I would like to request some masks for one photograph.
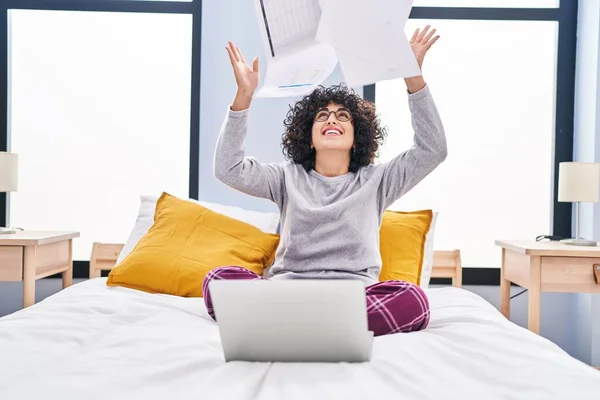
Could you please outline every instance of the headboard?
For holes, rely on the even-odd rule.
[[[431,278],[448,278],[452,279],[452,285],[458,287],[462,287],[462,266],[459,250],[451,250],[447,251],[434,251],[433,268]],[[115,265],[119,255],[125,244],[105,243],[96,242],[93,245],[90,263],[90,269],[89,273],[90,279],[102,276],[100,271],[107,271],[112,269]]]
[[[441,250],[439,251],[434,251],[434,258],[431,278],[451,278],[453,287],[462,287],[462,267],[460,250]]]

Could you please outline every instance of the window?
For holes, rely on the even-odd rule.
[[[423,73],[431,89],[445,126],[450,154],[445,163],[394,205],[395,209],[416,209],[431,208],[440,212],[435,235],[435,249],[461,249],[464,267],[499,267],[501,260],[494,240],[500,238],[517,238],[532,239],[551,230],[552,182],[557,43],[557,22],[422,20],[408,20],[405,32],[410,39],[415,28],[431,24],[442,36],[425,60]],[[380,155],[380,161],[386,161],[412,145],[412,129],[403,80],[391,80],[376,84],[376,104],[383,123],[389,127],[388,137]],[[536,46],[519,45],[535,37]]]
[[[134,222],[141,194],[158,194],[163,190],[187,198],[189,182],[192,15],[176,14],[11,10],[9,28],[9,138],[11,150],[20,156],[20,189],[10,196],[9,219],[11,226],[37,230],[79,230],[82,237],[74,242],[74,260],[89,260],[92,242],[97,241],[124,243]]]

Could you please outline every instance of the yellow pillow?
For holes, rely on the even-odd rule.
[[[121,286],[153,293],[161,293],[187,297],[202,297],[202,281],[211,269],[222,266],[240,266],[262,275],[264,268],[272,263],[279,240],[279,235],[265,233],[254,226],[212,211],[198,204],[163,193],[157,202],[153,225],[128,256],[108,274],[107,286]]]
[[[380,229],[380,251],[382,259],[382,269],[379,277],[380,281],[393,280],[403,280],[419,285],[423,262],[426,237],[432,222],[433,214],[432,210],[423,210],[410,212],[385,211]]]

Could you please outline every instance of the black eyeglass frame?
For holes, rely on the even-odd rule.
[[[349,122],[353,121],[352,114],[348,109],[344,108],[338,108],[340,109],[334,111],[326,109],[327,108],[323,108],[321,109],[320,109],[315,113],[314,120],[318,122],[323,122],[327,121],[332,113],[335,115],[336,119],[340,122]],[[348,115],[348,119],[342,118],[339,117],[338,113],[347,113]],[[328,115],[324,118],[319,118],[319,116],[321,113]]]

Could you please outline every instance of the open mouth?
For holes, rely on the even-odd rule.
[[[328,128],[324,130],[323,129],[322,135],[325,136],[339,136],[343,135],[343,133],[340,129],[336,128]]]

